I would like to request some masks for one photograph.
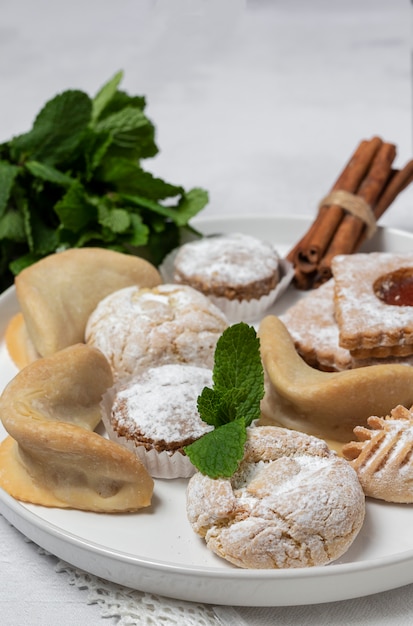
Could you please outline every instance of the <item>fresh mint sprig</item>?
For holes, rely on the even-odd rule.
[[[158,154],[154,125],[145,113],[146,102],[144,96],[132,96],[118,88],[124,73],[118,72],[91,98],[81,90],[67,90],[47,102],[36,117],[30,130],[0,145],[0,290],[6,288],[23,268],[57,250],[75,247],[92,246],[104,247],[145,257],[157,266],[169,251],[180,243],[183,229],[193,230],[188,222],[208,203],[208,193],[199,187],[189,190],[156,177],[142,167],[142,161]]]
[[[205,387],[198,398],[197,406],[201,419],[215,428],[186,447],[185,451],[192,463],[200,472],[213,478],[230,477],[235,473],[243,457],[245,444],[247,437],[247,427],[256,419],[260,418],[260,403],[264,393],[264,374],[260,354],[259,339],[254,328],[242,322],[228,327],[218,340],[214,355],[213,388]]]

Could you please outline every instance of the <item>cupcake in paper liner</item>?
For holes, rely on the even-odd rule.
[[[280,257],[272,244],[246,234],[235,233],[208,237],[186,243],[168,255],[159,269],[164,281],[188,285],[203,293],[224,312],[230,323],[258,320],[285,290],[292,280],[294,272],[292,264]]]
[[[102,420],[109,438],[128,448],[136,454],[153,478],[187,478],[193,475],[196,470],[182,449],[213,428],[201,420],[197,407],[197,399],[205,386],[212,387],[212,371],[206,368],[181,364],[168,364],[147,369],[140,374],[111,388],[102,399]]]

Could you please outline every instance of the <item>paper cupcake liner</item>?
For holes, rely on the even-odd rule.
[[[280,279],[277,285],[272,291],[258,299],[248,300],[231,300],[227,298],[208,295],[208,298],[224,313],[231,324],[243,321],[247,321],[251,322],[260,320],[263,315],[280,297],[286,290],[292,281],[294,276],[294,269],[292,264],[286,259],[279,257],[279,267]],[[163,262],[158,268],[162,278],[165,283],[174,283],[174,261],[179,249],[180,248],[176,248],[166,256]]]
[[[111,411],[115,395],[120,385],[115,385],[106,392],[102,398],[101,405],[101,413],[102,421],[109,439],[120,444],[134,453],[142,463],[150,475],[154,478],[174,479],[175,478],[188,478],[192,476],[196,470],[187,456],[178,451],[165,451],[159,452],[154,449],[147,450],[143,445],[138,445],[133,441],[123,436],[119,436],[113,428],[111,421]]]

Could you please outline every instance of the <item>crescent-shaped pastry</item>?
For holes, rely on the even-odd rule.
[[[39,359],[19,372],[6,387],[0,399],[0,417],[9,435],[0,446],[0,486],[13,497],[19,500],[52,507],[71,508],[100,512],[118,512],[135,511],[150,504],[153,490],[153,480],[135,455],[118,444],[108,440],[93,431],[100,421],[100,404],[103,393],[113,384],[110,366],[100,351],[84,344],[76,344],[45,358]]]
[[[161,277],[156,268],[144,259],[102,248],[82,248],[68,250],[50,255],[23,270],[15,279],[16,294],[22,312],[27,333],[36,352],[41,356],[48,356],[70,345],[84,341],[84,333],[87,320],[99,301],[114,291],[129,286],[152,287],[161,283]],[[7,343],[12,357],[17,363],[23,361],[19,356],[19,342],[23,341],[21,333],[13,343],[13,332],[9,331],[7,335]],[[20,327],[17,332],[24,333],[24,328]]]
[[[306,364],[296,351],[293,340],[286,327],[280,319],[275,316],[268,316],[260,324],[259,333],[262,357],[266,379],[266,391],[261,407],[264,423],[272,423],[320,437],[326,440],[330,446],[340,451],[343,444],[352,440],[354,428],[359,425],[365,426],[370,415],[386,415],[395,406],[400,404],[409,408],[413,403],[413,367],[399,364],[386,364],[374,365],[336,372],[326,372],[317,370]]]
[[[29,335],[22,312],[17,312],[10,320],[6,328],[4,339],[9,356],[18,369],[22,369],[27,365],[40,358],[39,352],[37,352]]]

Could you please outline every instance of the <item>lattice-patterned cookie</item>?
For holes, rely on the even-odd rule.
[[[407,503],[413,502],[413,407],[409,410],[400,405],[392,410],[389,416],[382,418],[373,415],[367,420],[369,428],[360,426],[354,428],[354,433],[359,441],[350,442],[343,447],[343,454],[357,472],[360,482],[366,495],[375,498],[390,502]]]

